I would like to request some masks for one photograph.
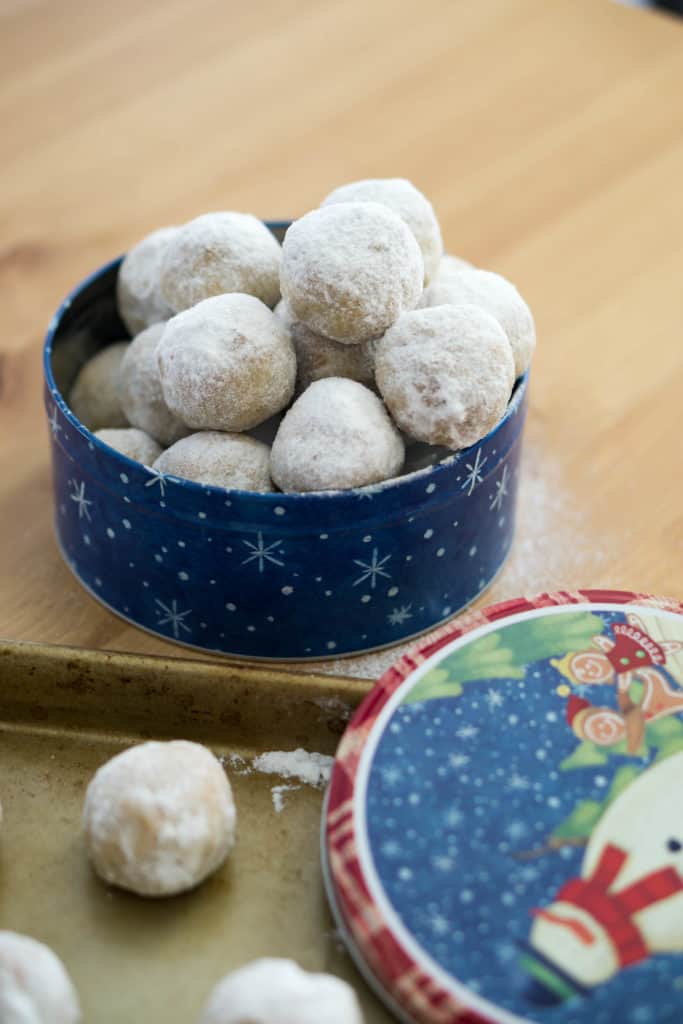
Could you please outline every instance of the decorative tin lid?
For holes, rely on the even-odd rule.
[[[455,1022],[638,1024],[679,1024],[683,1016],[683,604],[641,595],[610,591],[582,591],[515,600],[464,616],[400,660],[382,679],[358,711],[340,744],[328,796],[324,843],[329,894],[352,953],[389,1003],[407,1020],[444,1024]]]

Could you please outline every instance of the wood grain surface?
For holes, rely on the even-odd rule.
[[[80,278],[154,228],[219,208],[245,209],[267,218],[300,216],[339,183],[365,176],[407,175],[434,200],[449,249],[514,280],[535,311],[539,336],[527,433],[517,542],[508,565],[483,601],[551,588],[608,585],[683,597],[682,441],[683,329],[683,21],[601,0],[426,0],[420,2],[301,0],[239,4],[231,0],[90,0],[0,0],[0,310],[0,636],[175,655],[180,649],[127,626],[87,597],[60,561],[52,536],[50,474],[41,388],[41,344],[45,326],[61,298]],[[380,663],[366,660],[356,672],[375,675]]]

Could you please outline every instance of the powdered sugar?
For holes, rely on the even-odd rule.
[[[432,445],[445,445],[453,449],[460,449],[475,443],[492,429],[505,412],[514,381],[514,367],[510,345],[502,328],[494,318],[476,306],[460,305],[418,310],[404,315],[376,345],[376,380],[381,393],[396,422],[410,436]]]
[[[386,206],[403,219],[414,235],[423,255],[424,267],[424,283],[428,284],[436,274],[443,251],[443,244],[439,224],[431,203],[410,181],[401,178],[389,179],[365,179],[341,186],[328,195],[321,205],[345,202],[377,202]]]
[[[314,491],[340,489],[367,485],[396,475],[403,464],[404,448],[401,438],[377,395],[357,382],[342,378],[332,377],[314,382],[295,402],[282,421],[271,451],[271,476],[283,491]]]
[[[272,307],[279,299],[279,272],[281,248],[274,236],[262,222],[252,215],[234,212],[214,212],[202,215],[180,227],[165,251],[161,269],[161,290],[164,298],[175,312],[182,311],[210,297],[228,293],[243,293],[257,297]]]
[[[119,428],[128,426],[128,421],[122,408],[119,396],[118,379],[121,363],[129,343],[123,340],[107,346],[95,354],[80,370],[70,391],[68,401],[73,412],[86,427],[93,431],[103,428]]]
[[[189,432],[187,427],[170,411],[164,400],[156,354],[157,347],[165,328],[165,323],[156,323],[139,333],[126,349],[119,370],[118,383],[121,406],[131,425],[144,431],[163,446],[170,445]]]
[[[178,227],[165,227],[151,233],[130,249],[124,258],[119,269],[117,284],[117,300],[120,316],[133,337],[155,322],[167,320],[174,312],[161,294],[160,285],[161,265],[168,245],[178,232]]]
[[[285,794],[291,792],[300,790],[301,786],[289,784],[283,784],[281,785],[271,787],[271,794],[274,810],[275,808],[276,813],[281,813],[285,806]]]
[[[275,774],[287,779],[294,778],[307,785],[321,787],[329,781],[334,758],[330,756],[312,752],[308,752],[302,748],[291,751],[273,751],[261,754],[252,761],[253,769],[262,773]]]
[[[403,312],[416,306],[422,290],[424,263],[419,246],[406,224],[386,207],[378,203],[334,203],[307,214],[290,227],[284,240],[281,273],[281,289],[295,317],[317,333],[342,343],[355,344],[380,336]]]
[[[207,485],[251,491],[265,492],[274,490],[269,475],[270,450],[268,446],[247,435],[204,430],[178,441],[158,457],[153,468],[165,474],[192,480]]]
[[[283,408],[292,397],[296,375],[296,359],[289,332],[277,317],[258,299],[246,294],[227,294],[207,299],[173,318],[167,324],[157,350],[164,400],[173,413],[189,426],[198,430],[242,431],[254,427]]]
[[[479,306],[496,318],[503,328],[512,348],[515,364],[515,377],[519,376],[528,368],[534,352],[536,341],[534,320],[529,308],[513,284],[500,275],[493,272],[471,268],[448,274],[447,281],[435,283],[425,290],[419,305],[425,307],[439,306],[447,303],[458,305],[465,303]]]

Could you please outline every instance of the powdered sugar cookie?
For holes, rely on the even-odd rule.
[[[170,445],[190,432],[183,422],[170,411],[163,396],[156,351],[166,323],[157,323],[138,334],[129,345],[121,362],[118,379],[120,403],[130,424],[146,432],[163,446]]]
[[[279,300],[279,271],[281,255],[280,244],[264,224],[253,215],[234,212],[215,212],[202,215],[180,227],[165,252],[161,270],[161,290],[165,300],[178,313],[210,297],[226,293],[245,293],[261,299],[266,305],[273,306]]]
[[[78,1024],[82,1019],[77,992],[61,961],[49,947],[28,936],[9,931],[0,931],[0,1021],[4,1024]]]
[[[502,327],[489,313],[474,305],[445,305],[406,313],[376,345],[376,381],[389,410],[401,429],[418,440],[456,450],[473,444],[494,427],[505,411],[514,381],[514,363],[509,342]]]
[[[160,290],[160,276],[162,260],[168,244],[178,231],[177,227],[165,227],[151,233],[130,249],[120,264],[117,281],[117,301],[119,313],[125,325],[133,336],[154,323],[166,320],[173,315],[173,311],[163,297]]]
[[[531,361],[536,343],[535,326],[531,311],[513,284],[500,275],[493,272],[471,268],[450,275],[445,283],[435,283],[425,290],[420,305],[424,307],[431,307],[446,304],[475,304],[486,310],[498,320],[506,333],[512,349],[515,362],[515,373],[518,377],[527,369]]]
[[[368,342],[357,345],[345,345],[322,336],[295,319],[284,298],[277,305],[274,312],[288,328],[294,345],[297,361],[297,376],[296,389],[299,393],[305,390],[313,381],[333,376],[346,377],[370,386],[374,385],[374,342]]]
[[[260,492],[273,491],[269,473],[270,447],[245,434],[234,434],[203,430],[180,440],[160,455],[154,464],[154,468],[165,474],[183,478],[207,485]]]
[[[386,179],[365,179],[341,186],[330,193],[321,205],[346,202],[376,202],[386,206],[403,219],[413,233],[421,249],[424,262],[424,283],[428,284],[436,274],[443,251],[443,244],[439,224],[431,203],[409,180],[401,178],[388,178]]]
[[[282,421],[271,450],[271,477],[283,491],[318,491],[359,487],[395,476],[400,471],[404,456],[403,442],[377,395],[359,383],[345,378],[333,377],[316,381],[297,399]]]
[[[293,395],[296,373],[296,359],[289,332],[279,319],[257,298],[243,294],[227,294],[207,299],[173,318],[167,324],[156,350],[164,399],[173,414],[194,430],[220,430],[235,432],[251,429],[285,407]]]
[[[118,387],[120,365],[129,343],[123,341],[111,344],[102,349],[83,366],[77,376],[69,394],[68,403],[72,411],[85,426],[93,432],[101,428],[118,428],[127,426],[128,422],[120,402]]]
[[[309,213],[291,225],[284,239],[281,273],[282,292],[295,318],[317,333],[345,344],[357,344],[378,337],[405,311],[415,307],[421,294],[424,271],[422,254],[413,234],[402,219],[380,203],[349,203],[331,204]]]
[[[200,1019],[200,1024],[301,1024],[364,1024],[356,995],[350,985],[335,976],[305,972],[293,960],[265,958],[250,963],[228,974],[214,989]]]
[[[98,770],[89,784],[84,804],[83,823],[86,847],[94,869],[104,881],[145,896],[164,896],[173,895],[195,887],[220,866],[234,844],[236,815],[230,784],[220,763],[208,749],[196,743],[173,741],[141,743],[112,758]]]
[[[163,449],[155,440],[142,430],[137,428],[124,428],[110,429],[106,428],[95,432],[95,436],[108,445],[126,456],[147,466],[151,466],[161,453]]]

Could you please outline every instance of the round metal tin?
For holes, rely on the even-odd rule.
[[[683,604],[636,593],[591,590],[510,601],[464,616],[403,657],[380,681],[354,716],[338,750],[327,799],[323,831],[323,859],[331,905],[354,959],[399,1017],[422,1024],[580,1024],[678,1024],[683,1016]]]
[[[348,491],[299,494],[255,493],[209,487],[149,470],[102,443],[74,415],[65,400],[79,367],[98,349],[127,335],[115,308],[118,259],[86,279],[64,302],[49,327],[44,353],[45,403],[50,430],[57,540],[69,568],[92,595],[123,618],[162,637],[205,650],[253,659],[300,660],[350,655],[387,646],[426,631],[471,603],[491,582],[507,557],[513,539],[519,463],[527,401],[527,374],[518,380],[504,419],[479,443],[437,464],[380,484]],[[271,230],[281,237],[286,224],[270,223]]]

